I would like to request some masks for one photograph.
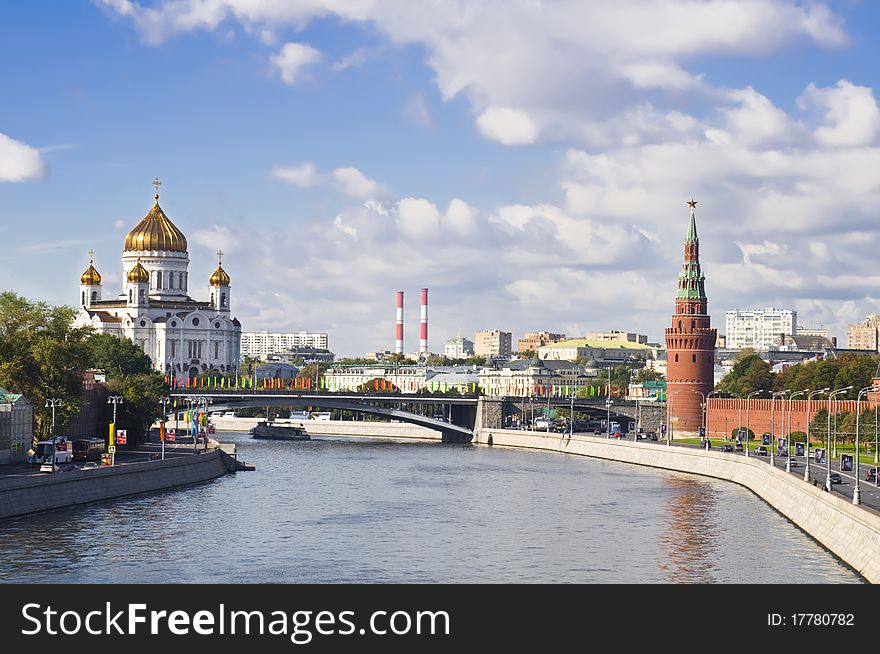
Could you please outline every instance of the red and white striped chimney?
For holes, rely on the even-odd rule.
[[[421,291],[421,317],[420,332],[419,353],[428,353],[428,289],[424,287]]]
[[[396,295],[396,331],[395,352],[402,355],[404,351],[403,334],[403,327],[404,323],[403,319],[404,297],[404,291],[398,291]]]

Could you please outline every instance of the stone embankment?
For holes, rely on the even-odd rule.
[[[159,491],[206,481],[220,477],[236,469],[237,460],[218,448],[196,455],[170,458],[163,461],[152,461],[96,468],[91,470],[70,469],[60,473],[0,477],[0,519],[31,514],[147,492]]]

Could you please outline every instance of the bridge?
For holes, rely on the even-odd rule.
[[[325,392],[299,393],[287,391],[262,390],[257,392],[244,392],[209,389],[190,389],[192,390],[172,392],[171,397],[183,401],[203,398],[210,403],[212,410],[234,410],[242,408],[265,407],[315,407],[323,409],[347,410],[357,413],[381,416],[430,428],[441,432],[443,442],[470,442],[473,436],[475,414],[479,398],[475,397],[417,396],[354,394],[346,394]],[[431,417],[411,409],[431,409]],[[442,412],[443,420],[433,417],[438,409]]]
[[[530,412],[538,412],[548,406],[554,408],[569,408],[597,419],[609,417],[624,425],[640,419],[644,430],[658,431],[665,418],[665,403],[613,399],[610,407],[606,407],[605,398],[526,397],[491,397],[472,395],[447,395],[434,393],[429,395],[403,394],[381,394],[338,392],[298,392],[287,390],[268,390],[250,391],[219,389],[180,389],[170,394],[174,398],[185,401],[203,397],[216,410],[230,410],[258,407],[309,407],[344,410],[407,422],[440,431],[444,442],[470,442],[475,431],[484,428],[502,428],[509,425],[514,416],[524,421]],[[443,421],[434,417],[439,410],[443,416]]]

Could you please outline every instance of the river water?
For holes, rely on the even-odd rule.
[[[255,465],[257,469],[184,489],[115,500],[0,523],[0,581],[34,583],[296,582],[335,583],[355,582],[802,583],[858,583],[862,579],[750,491],[727,482],[568,455],[444,444],[344,439],[297,442],[253,441],[245,434],[226,433],[216,438],[238,443],[239,458]]]

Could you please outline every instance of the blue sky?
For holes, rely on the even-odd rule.
[[[724,310],[772,305],[797,309],[802,323],[827,326],[843,337],[846,325],[880,309],[876,268],[880,190],[880,113],[876,101],[880,7],[870,2],[787,2],[782,0],[630,2],[409,2],[381,1],[288,3],[280,0],[99,0],[95,2],[5,3],[0,33],[3,100],[0,104],[0,183],[7,237],[0,243],[5,288],[56,303],[73,303],[90,246],[109,293],[118,290],[122,239],[152,204],[152,177],[160,176],[163,208],[190,239],[191,279],[208,278],[220,247],[233,280],[233,309],[247,329],[304,329],[330,332],[332,349],[347,355],[393,346],[395,290],[406,291],[406,348],[417,347],[418,288],[431,288],[431,348],[436,351],[460,328],[466,335],[477,329],[548,330],[577,335],[592,329],[635,329],[659,341],[671,312],[690,195],[696,197],[710,310],[722,331]]]

